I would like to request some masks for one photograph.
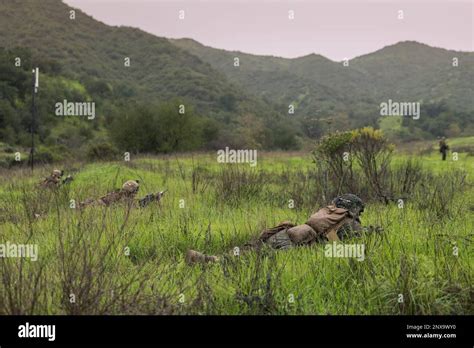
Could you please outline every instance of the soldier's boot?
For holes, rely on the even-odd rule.
[[[191,249],[187,251],[185,258],[186,264],[191,265],[197,263],[207,263],[211,262],[214,263],[219,261],[219,257],[211,255],[206,255],[197,251]]]

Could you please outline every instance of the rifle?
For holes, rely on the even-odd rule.
[[[144,198],[140,199],[139,202],[140,207],[143,208],[149,205],[150,203],[154,201],[159,202],[161,198],[168,190],[167,189],[159,192],[155,194],[153,193],[151,193],[147,194]]]

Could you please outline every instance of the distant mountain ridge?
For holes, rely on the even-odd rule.
[[[34,56],[43,60],[53,60],[61,65],[62,73],[79,80],[86,78],[101,79],[109,83],[120,93],[124,91],[124,98],[131,96],[143,100],[165,100],[175,97],[181,97],[187,100],[201,112],[208,113],[229,113],[243,112],[248,109],[261,111],[269,109],[268,105],[248,94],[228,81],[224,75],[196,56],[170,43],[167,39],[154,36],[138,29],[126,27],[114,27],[103,24],[75,8],[75,19],[70,19],[70,7],[59,0],[0,0],[0,47],[11,49],[18,47],[25,47],[33,51]],[[225,102],[228,98],[235,99],[235,110],[228,110],[228,106]],[[123,66],[125,57],[130,57],[130,67]]]
[[[465,111],[474,111],[474,98],[472,82],[474,78],[474,53],[451,51],[411,41],[401,42],[350,60],[348,66],[344,66],[342,62],[334,62],[320,55],[312,54],[298,58],[291,59],[267,56],[260,56],[237,52],[233,52],[207,47],[191,39],[174,39],[169,41],[191,52],[225,74],[231,81],[235,81],[253,92],[278,102],[299,104],[302,112],[308,114],[331,101],[328,109],[347,110],[356,104],[363,104],[373,107],[390,98],[414,101],[431,102],[445,100],[455,109]],[[241,68],[235,69],[232,65],[233,56],[240,58]],[[453,67],[453,58],[459,59],[459,66]]]
[[[71,99],[78,97],[99,100],[99,107],[107,113],[95,130],[109,129],[114,114],[121,113],[130,102],[152,105],[176,99],[184,102],[202,116],[216,122],[215,127],[221,145],[232,137],[237,145],[240,139],[247,139],[244,143],[275,148],[294,148],[306,137],[317,139],[326,132],[372,125],[376,127],[380,125],[380,104],[389,100],[401,102],[420,102],[423,106],[421,120],[411,121],[405,119],[396,121],[399,130],[402,122],[416,138],[442,135],[447,128],[452,134],[473,133],[472,120],[474,113],[474,53],[450,51],[411,41],[401,42],[350,60],[348,65],[330,60],[316,53],[293,59],[269,56],[262,56],[207,47],[191,39],[169,39],[158,37],[135,28],[108,26],[75,8],[75,19],[70,18],[71,7],[59,0],[0,0],[0,46],[5,48],[12,54],[27,49],[35,66],[39,65],[44,81],[50,81],[50,96],[40,99],[44,113],[52,109],[56,98],[63,92]],[[15,104],[15,93],[9,92],[12,115],[21,108],[27,120],[25,104]],[[57,119],[50,115],[51,126],[43,123],[43,139],[49,129],[57,125]],[[15,132],[8,131],[13,140],[22,126],[16,125]],[[6,75],[11,75],[9,62],[4,62]],[[453,68],[453,59],[459,60],[459,66]],[[8,89],[17,83],[7,80]],[[125,58],[130,58],[130,67],[125,66]],[[25,120],[22,125],[24,131],[28,126]],[[234,63],[236,57],[240,59],[237,67]]]
[[[427,102],[445,100],[455,109],[470,111],[474,110],[472,83],[474,79],[474,52],[458,52],[432,47],[412,41],[401,42],[350,60],[348,67],[316,54],[291,59],[226,51],[205,46],[191,39],[169,39],[161,38],[134,28],[107,26],[75,8],[76,20],[69,19],[70,7],[59,0],[36,1],[32,0],[1,0],[0,5],[2,16],[0,23],[0,46],[11,48],[18,46],[34,49],[37,54],[60,62],[66,71],[76,76],[89,75],[109,81],[118,87],[125,86],[132,89],[132,93],[140,98],[165,99],[175,96],[186,97],[202,111],[220,112],[227,106],[223,100],[234,99],[245,109],[263,112],[276,106],[282,113],[289,104],[296,105],[299,115],[314,115],[319,110],[324,113],[376,107],[383,100],[400,98]],[[126,56],[131,58],[131,68],[125,69],[122,61]],[[456,56],[459,60],[459,66],[453,69],[451,60]],[[240,58],[240,67],[234,67],[233,60],[236,55]]]

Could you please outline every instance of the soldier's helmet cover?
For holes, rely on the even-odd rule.
[[[139,186],[139,180],[128,180],[123,184],[122,188],[125,192],[130,193],[134,193],[138,192]]]
[[[52,172],[52,176],[55,177],[59,178],[60,177],[63,175],[63,171],[62,170],[54,169]]]
[[[363,202],[357,195],[351,194],[344,194],[335,198],[334,198],[332,202],[336,207],[346,209],[357,219],[364,210],[365,206]]]

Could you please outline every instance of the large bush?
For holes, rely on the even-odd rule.
[[[370,191],[376,196],[386,202],[389,198],[389,194],[385,189],[387,182],[388,171],[391,160],[394,147],[388,141],[384,136],[381,130],[377,130],[370,127],[366,127],[352,132],[352,141],[353,153],[365,176],[368,182]]]
[[[118,154],[118,150],[114,146],[108,142],[103,142],[89,145],[87,149],[86,157],[90,160],[110,160],[117,159]]]
[[[195,114],[193,110],[187,104],[183,115],[179,112],[182,102],[175,100],[175,101],[154,106],[142,105],[132,105],[119,112],[114,118],[111,128],[110,134],[115,144],[122,150],[130,152],[162,152],[167,153],[177,151],[189,151],[202,148],[205,140],[203,134],[210,135],[204,131],[207,120]],[[208,141],[212,139],[205,139]]]
[[[328,191],[327,194],[339,194],[346,191],[355,191],[354,183],[353,158],[351,153],[352,149],[353,134],[349,131],[345,132],[337,132],[330,134],[323,137],[316,148],[313,152],[313,157],[318,166],[327,175],[325,175],[333,185],[335,190],[334,192]]]
[[[382,200],[386,202],[390,199],[392,193],[387,192],[388,182],[387,183],[389,165],[392,157],[393,147],[384,136],[381,130],[377,130],[369,127],[359,129],[345,132],[336,132],[323,137],[316,148],[313,152],[314,159],[318,165],[318,168],[326,173],[333,190],[327,191],[335,194],[339,194],[343,192],[359,192],[364,190],[366,195]],[[360,175],[356,172],[354,166],[356,163],[360,169]],[[359,179],[363,178],[363,182]]]

